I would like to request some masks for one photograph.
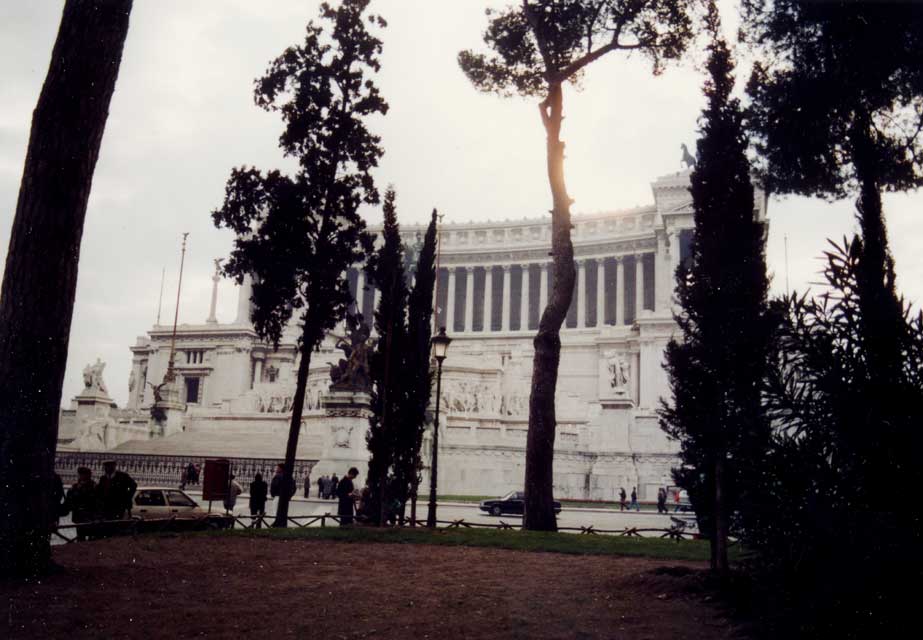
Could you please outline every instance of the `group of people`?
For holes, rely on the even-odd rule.
[[[624,487],[619,490],[619,499],[620,511],[631,510],[641,511],[636,487],[633,487],[630,496],[630,504],[628,501],[628,496]],[[664,487],[659,487],[657,494],[657,510],[659,514],[665,514],[669,512],[667,503],[671,493]],[[674,511],[678,511],[680,507],[680,491],[677,487],[673,492],[673,497],[675,505]]]
[[[58,517],[70,514],[73,522],[78,525],[96,521],[108,521],[121,520],[130,516],[137,484],[127,473],[117,470],[115,461],[106,461],[103,466],[104,472],[97,482],[93,478],[92,470],[86,467],[77,468],[78,479],[67,491],[62,504],[59,500]],[[88,532],[87,528],[78,526],[76,532],[78,539],[85,539]]]
[[[658,488],[657,503],[657,507],[658,513],[662,513],[665,514],[669,512],[667,505],[668,497],[668,490],[664,487]],[[674,492],[675,507],[674,511],[679,511],[680,493],[677,488]]]
[[[631,493],[631,500],[630,505],[627,501],[627,495],[624,487],[620,487],[619,497],[620,511],[630,510],[633,509],[640,512],[640,505],[638,501],[637,489],[633,486]]]
[[[338,487],[340,480],[335,473],[331,476],[327,476],[325,475],[317,479],[317,497],[321,499],[332,499],[338,496]],[[308,484],[306,480],[305,493],[305,497],[308,498]]]
[[[338,514],[341,524],[350,525],[353,520],[355,505],[360,496],[355,489],[354,481],[358,474],[358,469],[353,466],[341,480],[335,474],[318,479],[318,496],[326,499],[334,496],[338,497]],[[261,473],[256,473],[249,487],[249,505],[251,516],[265,516],[267,499],[280,497],[285,494],[290,499],[296,494],[296,485],[293,478],[286,484],[284,473],[284,465],[279,463],[269,484],[263,478]],[[305,497],[309,496],[310,479],[306,476],[305,485]],[[232,488],[231,494],[235,497],[240,493]],[[232,484],[237,484],[232,475]]]

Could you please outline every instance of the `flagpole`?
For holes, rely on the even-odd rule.
[[[187,238],[190,233],[184,232],[181,251],[181,259],[177,292],[174,320],[171,338],[170,351],[167,372],[163,381],[171,383],[175,380],[174,366],[175,356],[175,345],[178,317],[178,313],[185,255]]]

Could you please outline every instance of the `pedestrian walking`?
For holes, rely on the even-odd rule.
[[[681,493],[679,488],[674,490],[674,499],[675,507],[674,512],[678,512],[680,509],[681,497]]]
[[[633,508],[639,512],[640,510],[640,506],[638,502],[637,496],[637,492],[636,487],[633,487],[631,494],[631,502],[629,506],[629,510]]]
[[[321,500],[324,496],[324,492],[325,476],[320,476],[317,481],[318,488],[317,497]]]
[[[304,485],[304,497],[306,500],[309,496],[311,485],[310,472],[305,474]]]
[[[96,483],[92,480],[92,470],[86,467],[78,467],[77,471],[78,479],[68,490],[65,499],[65,503],[71,515],[72,522],[76,525],[76,534],[77,540],[82,541],[87,539],[89,533],[88,527],[82,524],[90,522],[96,519],[99,505]]]
[[[250,483],[249,492],[249,506],[251,515],[256,519],[257,528],[261,528],[262,519],[265,515],[265,509],[268,493],[268,485],[263,479],[261,473],[256,473],[253,482]]]
[[[337,487],[338,507],[338,513],[341,527],[353,525],[353,513],[355,504],[356,496],[353,480],[358,476],[358,469],[352,466],[342,480],[336,481],[335,473],[333,477]]]
[[[666,488],[662,487],[658,489],[657,502],[657,507],[658,513],[667,513],[667,508],[666,504],[667,498],[667,493]]]
[[[339,479],[337,477],[335,472],[330,479],[330,495],[331,499],[339,495],[338,488]]]
[[[104,461],[104,474],[97,485],[98,500],[100,505],[101,515],[104,520],[120,520],[131,513],[133,502],[133,497],[137,489],[137,484],[127,473],[117,470],[115,461]]]
[[[625,511],[627,507],[627,495],[623,486],[620,489],[619,497],[620,507],[620,511]]]
[[[233,514],[233,511],[236,505],[236,499],[242,492],[242,487],[235,479],[235,475],[230,475],[229,481],[228,492],[223,503],[227,514]]]

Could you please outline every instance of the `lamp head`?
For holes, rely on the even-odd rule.
[[[440,364],[446,357],[447,351],[452,339],[446,335],[445,327],[441,327],[437,335],[432,337],[431,342],[433,353],[433,355]]]

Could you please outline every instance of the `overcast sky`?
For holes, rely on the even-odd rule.
[[[245,164],[267,169],[285,165],[277,148],[280,120],[252,105],[252,82],[283,49],[303,39],[304,25],[318,14],[316,0],[135,0],[127,42],[93,183],[84,232],[63,405],[82,389],[82,367],[99,357],[108,364],[104,376],[113,397],[124,406],[131,360],[129,346],[155,322],[162,269],[167,268],[162,323],[172,320],[182,231],[190,232],[179,322],[200,323],[207,318],[214,258],[228,255],[231,233],[214,229],[209,213],[220,204],[230,168]],[[372,8],[387,19],[379,84],[392,109],[386,118],[371,123],[387,150],[377,175],[379,186],[395,183],[400,221],[423,222],[434,205],[451,221],[514,219],[542,215],[551,207],[544,166],[544,133],[534,103],[521,99],[503,99],[475,92],[454,61],[459,49],[477,47],[485,24],[484,7],[507,4],[472,0],[376,0]],[[656,177],[680,169],[680,142],[694,148],[703,80],[692,56],[654,79],[645,61],[612,53],[591,67],[581,92],[567,91],[565,101],[568,185],[577,213],[619,209],[652,202],[650,184]],[[0,3],[0,244],[5,259],[34,106],[45,76],[64,1],[32,0]],[[788,237],[788,271],[791,288],[803,288],[816,279],[826,240],[855,232],[852,205],[790,198],[771,201],[768,258],[775,292],[785,291],[784,236]],[[910,300],[923,300],[923,260],[918,239],[923,223],[923,194],[886,196],[885,204],[900,289]],[[232,321],[238,292],[226,280],[219,287],[218,321]],[[378,212],[368,211],[369,221],[379,221]]]

